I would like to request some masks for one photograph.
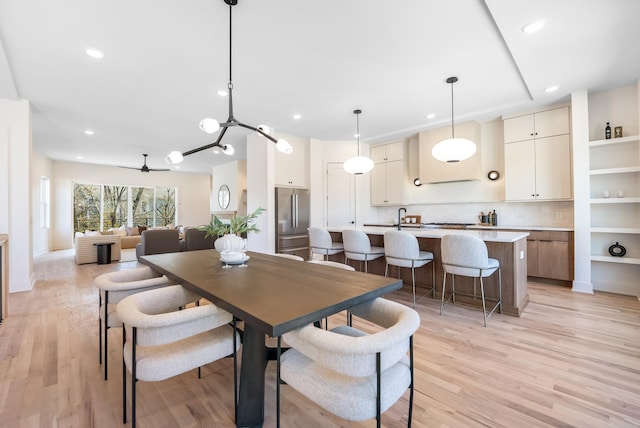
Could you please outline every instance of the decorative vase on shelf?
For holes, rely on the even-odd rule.
[[[234,234],[226,234],[221,237],[217,238],[214,243],[214,246],[217,251],[220,252],[227,250],[232,251],[241,251],[244,246],[244,242],[242,238]]]

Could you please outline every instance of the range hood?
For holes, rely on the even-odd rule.
[[[442,162],[433,158],[431,152],[434,145],[445,139],[451,137],[451,127],[445,127],[424,131],[419,133],[419,167],[420,179],[422,183],[441,183],[471,181],[476,181],[481,180],[482,176],[481,167],[481,139],[480,124],[474,121],[465,122],[456,125],[456,136],[468,139],[472,141],[478,146],[475,154],[470,158],[463,161],[452,163]]]

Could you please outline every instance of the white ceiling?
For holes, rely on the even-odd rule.
[[[459,76],[455,89],[455,120],[486,120],[512,112],[568,100],[570,92],[581,90],[595,91],[632,84],[640,77],[640,1],[636,0],[241,0],[233,9],[233,54],[234,116],[249,125],[267,124],[279,132],[325,140],[352,140],[355,129],[354,108],[361,108],[360,125],[362,141],[376,143],[451,123],[451,87],[444,82],[448,76]],[[142,166],[142,153],[149,153],[148,166],[163,169],[165,154],[174,149],[185,151],[213,142],[215,138],[198,130],[198,123],[205,115],[223,121],[228,117],[228,100],[215,94],[228,85],[228,6],[221,0],[57,0],[0,0],[0,98],[25,99],[31,101],[34,149],[51,159],[102,164],[130,166]],[[205,151],[186,157],[180,171],[210,173],[212,165],[230,161],[230,157]],[[237,158],[244,158],[246,129],[231,128],[222,141],[235,145]],[[530,36],[521,32],[522,25],[539,17],[547,20],[543,30]],[[97,47],[106,53],[101,61],[86,56],[86,47]],[[558,84],[561,89],[548,95],[543,88]],[[84,135],[86,128],[95,129],[95,136]],[[292,120],[294,112],[302,115],[301,120]]]

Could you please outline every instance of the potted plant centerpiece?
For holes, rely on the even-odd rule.
[[[216,215],[209,224],[198,228],[200,230],[206,232],[205,237],[217,237],[214,243],[214,247],[218,252],[222,252],[223,250],[240,251],[243,249],[243,239],[240,235],[244,233],[253,232],[261,232],[254,223],[257,218],[266,210],[260,207],[252,213],[245,216],[235,216],[228,223],[221,221]]]

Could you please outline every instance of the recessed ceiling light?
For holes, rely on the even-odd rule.
[[[87,129],[83,132],[87,135],[94,135],[95,133],[94,131],[90,129]]]
[[[298,120],[302,117],[301,116],[300,114],[294,114],[293,117],[293,119]]]
[[[355,139],[356,138],[359,138],[360,136],[360,134],[357,134],[357,133],[353,135]]]
[[[538,21],[533,21],[526,24],[522,27],[521,31],[527,34],[530,34],[538,31],[543,28],[546,22],[545,20],[536,20]]]
[[[428,114],[427,116],[427,119],[432,119],[436,117],[436,114],[430,113],[432,114]]]
[[[82,160],[83,158],[83,156],[79,155],[76,157],[78,160]]]
[[[221,90],[217,91],[217,94],[222,97],[224,97],[228,95],[228,92],[224,90]]]
[[[93,58],[99,59],[103,58],[104,55],[102,51],[98,49],[94,48],[87,48],[86,51],[87,55],[91,56]]]
[[[549,93],[557,91],[559,88],[559,86],[555,85],[548,87],[543,90],[548,93]]]

